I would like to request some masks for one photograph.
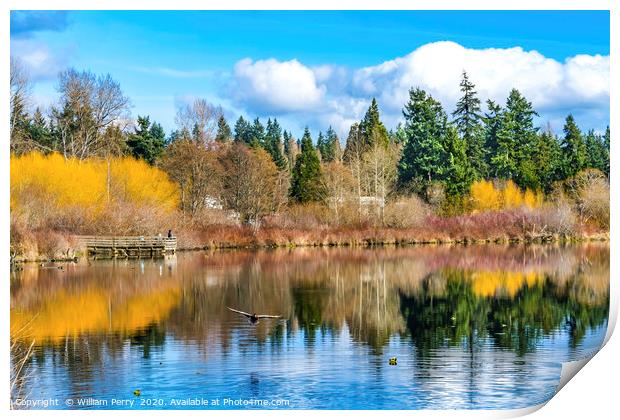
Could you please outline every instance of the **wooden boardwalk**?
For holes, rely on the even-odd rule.
[[[81,236],[77,239],[87,251],[88,256],[100,256],[124,258],[155,257],[175,253],[177,246],[177,237],[170,238],[157,236],[153,237],[138,236],[134,237],[88,236]]]

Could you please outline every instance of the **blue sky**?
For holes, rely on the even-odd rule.
[[[503,102],[510,87],[520,88],[540,112],[539,125],[549,124],[558,132],[565,114],[573,112],[582,127],[602,130],[609,122],[609,13],[605,11],[521,11],[492,12],[476,11],[329,11],[325,12],[283,11],[179,11],[15,12],[11,13],[11,54],[20,58],[30,70],[35,101],[49,106],[56,99],[55,79],[59,71],[69,66],[113,75],[132,102],[132,116],[149,115],[172,131],[176,105],[200,96],[222,106],[231,124],[241,114],[249,118],[275,116],[298,136],[306,124],[316,133],[332,125],[343,135],[350,123],[361,117],[372,96],[377,97],[388,128],[397,125],[409,86],[420,86],[431,92],[450,112],[458,95],[458,76],[466,68],[484,100],[488,98]]]

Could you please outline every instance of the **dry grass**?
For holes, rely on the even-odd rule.
[[[363,246],[387,244],[406,244],[421,243],[491,241],[496,242],[521,241],[545,241],[576,237],[580,235],[576,218],[569,205],[555,206],[547,205],[537,209],[524,208],[449,217],[441,217],[427,213],[414,204],[415,213],[402,215],[407,211],[398,212],[398,207],[391,210],[400,216],[394,226],[378,227],[362,224],[354,226],[332,226],[327,222],[321,222],[304,214],[303,223],[291,222],[288,215],[272,219],[256,231],[245,226],[210,226],[192,234],[192,246],[212,248],[241,247],[318,246]],[[283,221],[289,222],[282,227],[275,224]]]
[[[362,246],[390,244],[439,243],[488,241],[495,242],[524,241],[546,241],[584,237],[601,231],[580,223],[568,201],[549,203],[534,209],[525,207],[446,217],[436,215],[419,199],[409,198],[393,202],[385,208],[385,226],[373,225],[366,219],[346,225],[336,224],[329,209],[319,205],[294,207],[285,212],[265,218],[259,229],[240,224],[230,213],[222,210],[209,210],[202,213],[199,218],[191,218],[179,212],[167,218],[156,214],[146,217],[143,211],[120,210],[108,218],[109,224],[89,226],[86,232],[122,235],[151,235],[164,234],[171,228],[179,240],[179,249],[309,246]],[[71,258],[75,253],[73,232],[44,229],[33,231],[26,229],[19,219],[12,217],[11,230],[12,253],[26,260]]]
[[[414,195],[408,197],[404,197],[389,203],[384,210],[384,223],[386,227],[395,228],[410,228],[423,226],[426,220],[432,214],[430,207],[422,200],[418,197]]]
[[[12,331],[10,337],[10,409],[17,409],[23,407],[14,403],[19,399],[24,399],[28,397],[28,390],[27,385],[30,375],[29,363],[33,355],[34,351],[35,340],[29,337],[28,331],[31,321],[25,324],[15,331]]]

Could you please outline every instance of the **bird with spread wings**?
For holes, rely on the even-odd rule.
[[[259,323],[260,319],[280,318],[282,316],[278,315],[258,315],[255,313],[252,314],[235,309],[228,307],[226,308],[234,312],[242,315],[246,317],[251,324],[255,325]]]

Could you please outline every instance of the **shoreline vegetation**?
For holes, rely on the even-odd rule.
[[[309,239],[302,242],[278,242],[268,236],[262,241],[253,236],[248,236],[246,241],[236,243],[212,241],[202,246],[195,246],[189,245],[177,248],[177,253],[217,250],[264,250],[310,248],[353,248],[360,249],[393,247],[398,248],[418,246],[471,246],[488,244],[505,245],[523,244],[528,245],[563,245],[594,242],[610,242],[609,232],[602,232],[586,236],[572,237],[555,235],[532,237],[526,237],[469,238],[453,239],[449,238],[423,239],[407,238],[400,235],[382,235],[375,237],[366,237],[362,239],[345,239],[339,240],[337,235],[326,233],[327,241],[323,242],[319,240]],[[69,248],[64,252],[60,252],[53,255],[45,254],[11,255],[11,264],[16,265],[31,263],[78,262],[80,258],[86,258],[85,249],[75,248]],[[67,242],[73,242],[71,238],[66,238]]]
[[[161,125],[146,116],[131,117],[129,100],[113,77],[69,69],[59,75],[57,101],[46,110],[32,102],[27,67],[11,58],[10,187],[10,261],[71,260],[84,253],[75,243],[77,235],[156,236],[171,230],[178,239],[178,249],[253,248],[316,246],[340,246],[357,247],[428,244],[515,243],[560,243],[609,239],[609,166],[610,132],[581,131],[572,115],[567,115],[561,135],[533,124],[537,112],[517,88],[510,91],[504,106],[488,100],[484,107],[465,71],[460,84],[461,97],[450,114],[426,91],[412,86],[402,111],[403,121],[389,131],[381,120],[378,102],[373,97],[363,118],[351,125],[344,142],[332,126],[314,138],[307,126],[299,140],[271,116],[264,125],[258,117],[252,121],[240,116],[231,128],[222,109],[202,99],[177,105],[176,129],[167,136]]]
[[[522,236],[470,237],[453,238],[442,236],[421,238],[408,236],[409,231],[401,229],[367,229],[331,231],[303,231],[285,232],[268,229],[257,232],[251,229],[239,228],[225,231],[210,231],[202,232],[203,235],[213,235],[206,242],[194,243],[181,241],[181,246],[177,247],[177,252],[185,252],[215,250],[253,250],[313,248],[377,248],[444,245],[465,246],[488,244],[506,245],[521,244],[538,244],[561,245],[589,242],[610,242],[609,232],[595,232],[578,236],[572,236],[553,234],[540,234],[533,236],[527,233]],[[72,249],[71,244],[78,243],[72,236],[62,238],[65,243],[71,245],[64,251],[58,251],[52,255],[33,252],[26,254],[10,256],[13,264],[52,262],[77,262],[79,258],[86,257],[85,250],[78,247]],[[294,235],[298,239],[291,239]]]

